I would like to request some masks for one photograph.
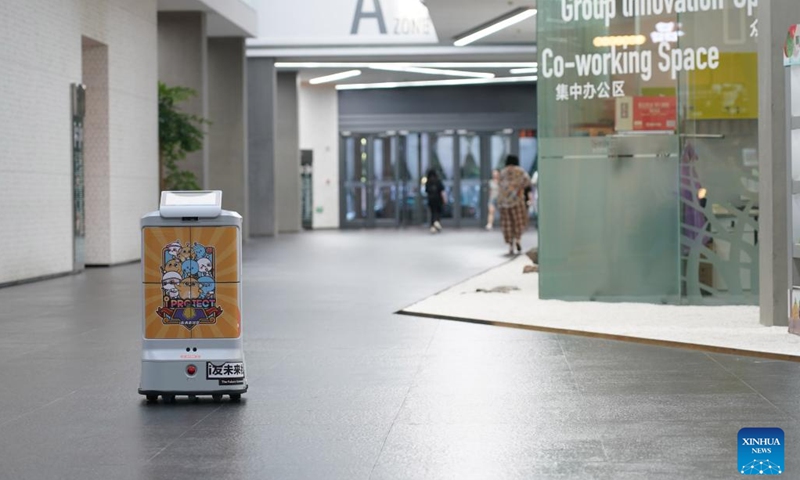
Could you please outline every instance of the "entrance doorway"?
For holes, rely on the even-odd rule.
[[[425,188],[427,172],[433,168],[444,183],[447,202],[441,219],[445,227],[482,227],[487,224],[489,188],[493,170],[502,168],[506,156],[513,153],[520,156],[521,166],[532,174],[536,167],[536,137],[514,130],[508,129],[495,132],[479,132],[464,130],[451,130],[424,132],[343,133],[341,139],[340,188],[341,225],[346,228],[404,227],[426,225],[429,221]]]

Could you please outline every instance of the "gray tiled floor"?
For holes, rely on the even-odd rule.
[[[251,390],[241,404],[187,403],[148,406],[138,397],[140,310],[138,265],[90,271],[83,275],[0,290],[0,479],[303,479],[419,479],[584,478],[591,479],[736,478],[736,433],[745,426],[780,426],[787,432],[787,475],[800,479],[797,450],[800,365],[452,322],[396,316],[392,312],[505,260],[498,234],[453,231],[435,237],[419,232],[376,232],[320,232],[255,241],[247,245],[244,264],[246,349]]]

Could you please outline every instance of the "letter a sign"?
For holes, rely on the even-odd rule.
[[[374,10],[369,12],[364,10],[364,0],[358,0],[354,17],[351,30],[351,35],[358,35],[360,24],[362,19],[377,19],[380,34],[384,35],[387,34],[387,30],[385,21],[381,6],[380,0],[371,0],[374,4]]]
[[[265,1],[255,2],[258,6],[259,37],[248,42],[248,48],[268,48],[280,46],[311,47],[345,46],[352,45],[362,47],[381,45],[405,45],[438,44],[439,40],[427,6],[419,0],[291,0],[292,9],[303,14],[286,17],[286,2]]]

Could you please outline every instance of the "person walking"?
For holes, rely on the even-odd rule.
[[[498,195],[499,197],[499,180],[500,174],[498,170],[492,170],[492,178],[489,182],[489,192],[488,215],[488,221],[485,229],[492,231],[493,227],[496,210]]]
[[[531,180],[528,174],[519,165],[519,158],[515,155],[508,155],[506,159],[506,167],[500,172],[499,187],[499,194],[497,203],[500,210],[501,225],[505,243],[509,245],[509,254],[513,255],[516,247],[516,253],[522,253],[521,238],[523,233],[527,227],[528,223],[526,188],[531,185]]]
[[[443,209],[446,202],[446,197],[445,188],[437,173],[434,169],[430,169],[427,174],[427,180],[425,184],[425,189],[427,196],[428,205],[430,212],[431,225],[430,228],[431,233],[437,233],[442,230],[442,226],[440,222]]]

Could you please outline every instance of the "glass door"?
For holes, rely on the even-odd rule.
[[[455,145],[455,136],[450,132],[423,134],[428,147],[422,160],[423,174],[427,176],[427,172],[431,169],[435,170],[444,184],[447,204],[443,208],[442,223],[447,226],[456,226],[457,208],[453,207],[456,203],[456,192]],[[427,206],[427,198],[424,202]]]
[[[417,226],[427,225],[429,221],[425,184],[429,170],[435,170],[444,183],[447,202],[442,215],[442,224],[452,227],[482,227],[487,221],[489,186],[493,169],[501,169],[508,154],[516,151],[519,145],[514,143],[510,130],[495,134],[463,131],[425,132],[388,132],[384,134],[350,134],[342,136],[341,159],[341,198],[342,226],[351,228]],[[525,160],[526,169],[530,169],[534,156]]]
[[[458,155],[459,161],[458,204],[458,222],[460,226],[477,226],[484,221],[485,198],[482,192],[482,170],[481,137],[474,133],[460,133]]]
[[[420,133],[403,133],[397,138],[398,146],[398,185],[400,202],[400,226],[419,225],[423,223],[426,215],[423,202],[422,192],[420,188],[422,175],[420,169],[421,149],[422,145]]]
[[[397,154],[398,140],[396,136],[380,135],[371,137],[372,151],[369,176],[371,185],[370,191],[373,195],[371,203],[372,207],[368,221],[368,226],[395,226],[399,224],[400,216],[397,174]]]
[[[364,135],[357,135],[344,136],[342,140],[341,171],[342,172],[341,191],[340,195],[342,223],[343,227],[363,227],[367,225],[369,206],[367,185],[368,175],[367,169],[368,163],[368,146],[369,138]]]

